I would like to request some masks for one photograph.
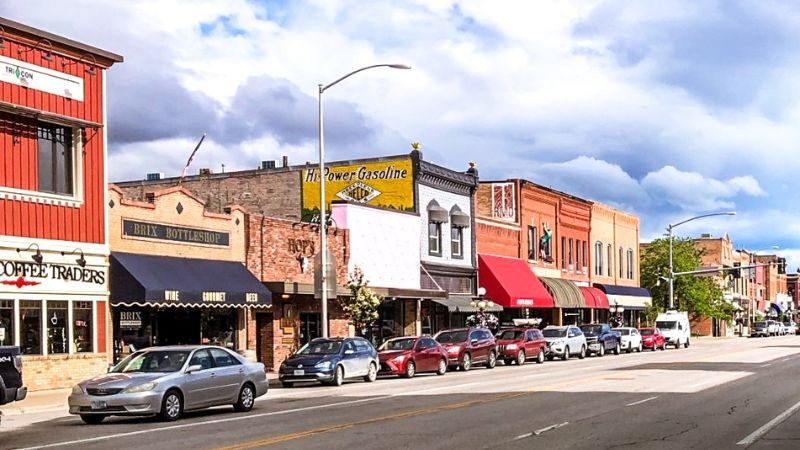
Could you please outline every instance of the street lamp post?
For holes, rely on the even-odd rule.
[[[321,281],[322,290],[321,295],[322,308],[321,306],[322,337],[328,337],[327,284],[327,241],[326,237],[327,219],[327,212],[325,204],[325,184],[324,161],[323,105],[322,94],[329,88],[337,84],[347,78],[359,72],[373,68],[386,67],[397,69],[411,69],[410,66],[402,64],[378,64],[360,68],[345,75],[326,85],[318,84],[318,111],[319,167],[320,189],[319,226],[320,237]]]
[[[674,309],[674,278],[673,255],[673,234],[672,230],[676,227],[691,221],[703,218],[717,216],[732,216],[737,214],[734,210],[730,212],[725,212],[706,214],[693,217],[679,222],[675,224],[671,224],[667,226],[669,245],[669,309]]]
[[[487,316],[485,310],[487,308],[491,308],[495,305],[491,300],[487,300],[484,298],[486,294],[486,289],[482,287],[479,287],[477,292],[478,294],[478,300],[472,300],[470,303],[473,308],[478,308],[478,312],[476,315],[478,326],[483,327],[487,327]]]

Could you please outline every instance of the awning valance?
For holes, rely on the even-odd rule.
[[[600,289],[592,287],[579,287],[579,289],[583,295],[585,301],[586,307],[590,308],[599,309],[609,309],[609,302],[607,296]]]
[[[652,304],[652,299],[649,291],[645,288],[628,286],[624,286],[608,284],[594,283],[594,287],[598,288],[606,294],[609,302],[609,306],[616,304],[630,310],[644,310],[647,304]]]
[[[112,306],[139,306],[143,305],[189,307],[267,307],[271,305],[271,293],[241,262],[184,258],[112,252],[110,268],[110,285]]]
[[[478,255],[479,270],[478,274],[480,286],[486,289],[487,293],[486,297],[505,308],[552,308],[554,304],[552,297],[529,267],[526,262],[518,259],[487,255]]]
[[[451,295],[447,298],[433,298],[431,300],[447,307],[450,312],[456,312],[469,313],[478,312],[478,308],[471,305],[471,302],[477,298],[461,295]],[[503,310],[503,307],[495,303],[490,307],[483,309],[488,312],[499,312]]]
[[[541,277],[540,278],[552,296],[554,301],[555,307],[562,308],[584,308],[588,307],[585,302],[584,296],[576,285],[571,281],[557,278]]]
[[[462,228],[467,228],[470,226],[471,220],[469,215],[461,211],[459,207],[455,205],[451,212],[450,219],[451,217],[451,223],[453,227]]]
[[[447,210],[442,207],[433,199],[427,206],[428,218],[430,222],[439,223],[448,223],[449,214]]]

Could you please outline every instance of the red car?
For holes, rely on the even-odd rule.
[[[500,331],[496,336],[498,347],[498,357],[503,360],[506,365],[514,363],[521,366],[530,358],[536,358],[536,363],[544,363],[547,344],[542,334],[538,329],[517,328],[508,328]]]
[[[646,349],[650,349],[654,351],[659,348],[662,350],[666,350],[666,341],[664,336],[658,328],[640,328],[639,331],[641,335],[642,339],[642,346]]]
[[[463,371],[468,371],[472,366],[481,364],[490,369],[495,367],[497,360],[497,345],[494,337],[488,329],[480,328],[465,328],[440,331],[435,337],[436,341],[443,345],[447,353],[449,366],[459,368]]]
[[[408,378],[413,377],[416,373],[427,372],[434,372],[438,375],[444,375],[447,369],[447,353],[441,345],[430,337],[398,337],[386,341],[379,348],[380,369],[379,374],[399,375]]]

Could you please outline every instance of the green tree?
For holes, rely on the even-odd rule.
[[[356,265],[352,273],[348,274],[347,286],[351,292],[351,297],[340,297],[340,305],[349,321],[356,329],[358,333],[362,333],[371,327],[374,322],[379,318],[378,311],[382,298],[371,290],[368,286],[368,282],[361,268]]]
[[[684,275],[674,278],[674,309],[689,312],[690,316],[705,316],[730,321],[734,310],[732,305],[724,300],[722,290],[714,277],[710,275]],[[658,277],[668,277],[669,267],[669,245],[667,237],[654,240],[641,254],[641,283],[650,290],[653,299],[652,310],[665,311],[669,304],[669,289],[668,282]],[[673,272],[685,272],[699,269],[701,265],[702,250],[696,247],[691,239],[673,238]]]

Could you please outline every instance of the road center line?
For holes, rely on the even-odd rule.
[[[276,411],[251,415],[189,423],[144,430],[113,434],[109,435],[48,444],[23,448],[17,450],[30,450],[50,448],[103,441],[121,437],[125,437],[162,431],[189,428],[210,424],[217,424],[270,416],[281,415],[293,413],[355,404],[376,401],[392,397],[392,395],[387,395],[383,396],[328,404],[312,406],[280,411]]]
[[[563,422],[563,423],[551,425],[547,427],[542,428],[535,431],[523,434],[515,437],[511,441],[516,441],[526,439],[531,437],[540,435],[545,432],[560,428],[569,424],[569,422]]]
[[[772,363],[768,363],[766,364],[761,365],[758,367],[763,368],[768,367],[772,365]]]
[[[800,401],[770,421],[765,424],[737,443],[737,445],[749,446],[764,435],[770,431],[800,409]]]
[[[651,400],[658,398],[658,396],[654,396],[642,400],[627,404],[626,406],[633,406],[637,405],[642,404]]]

